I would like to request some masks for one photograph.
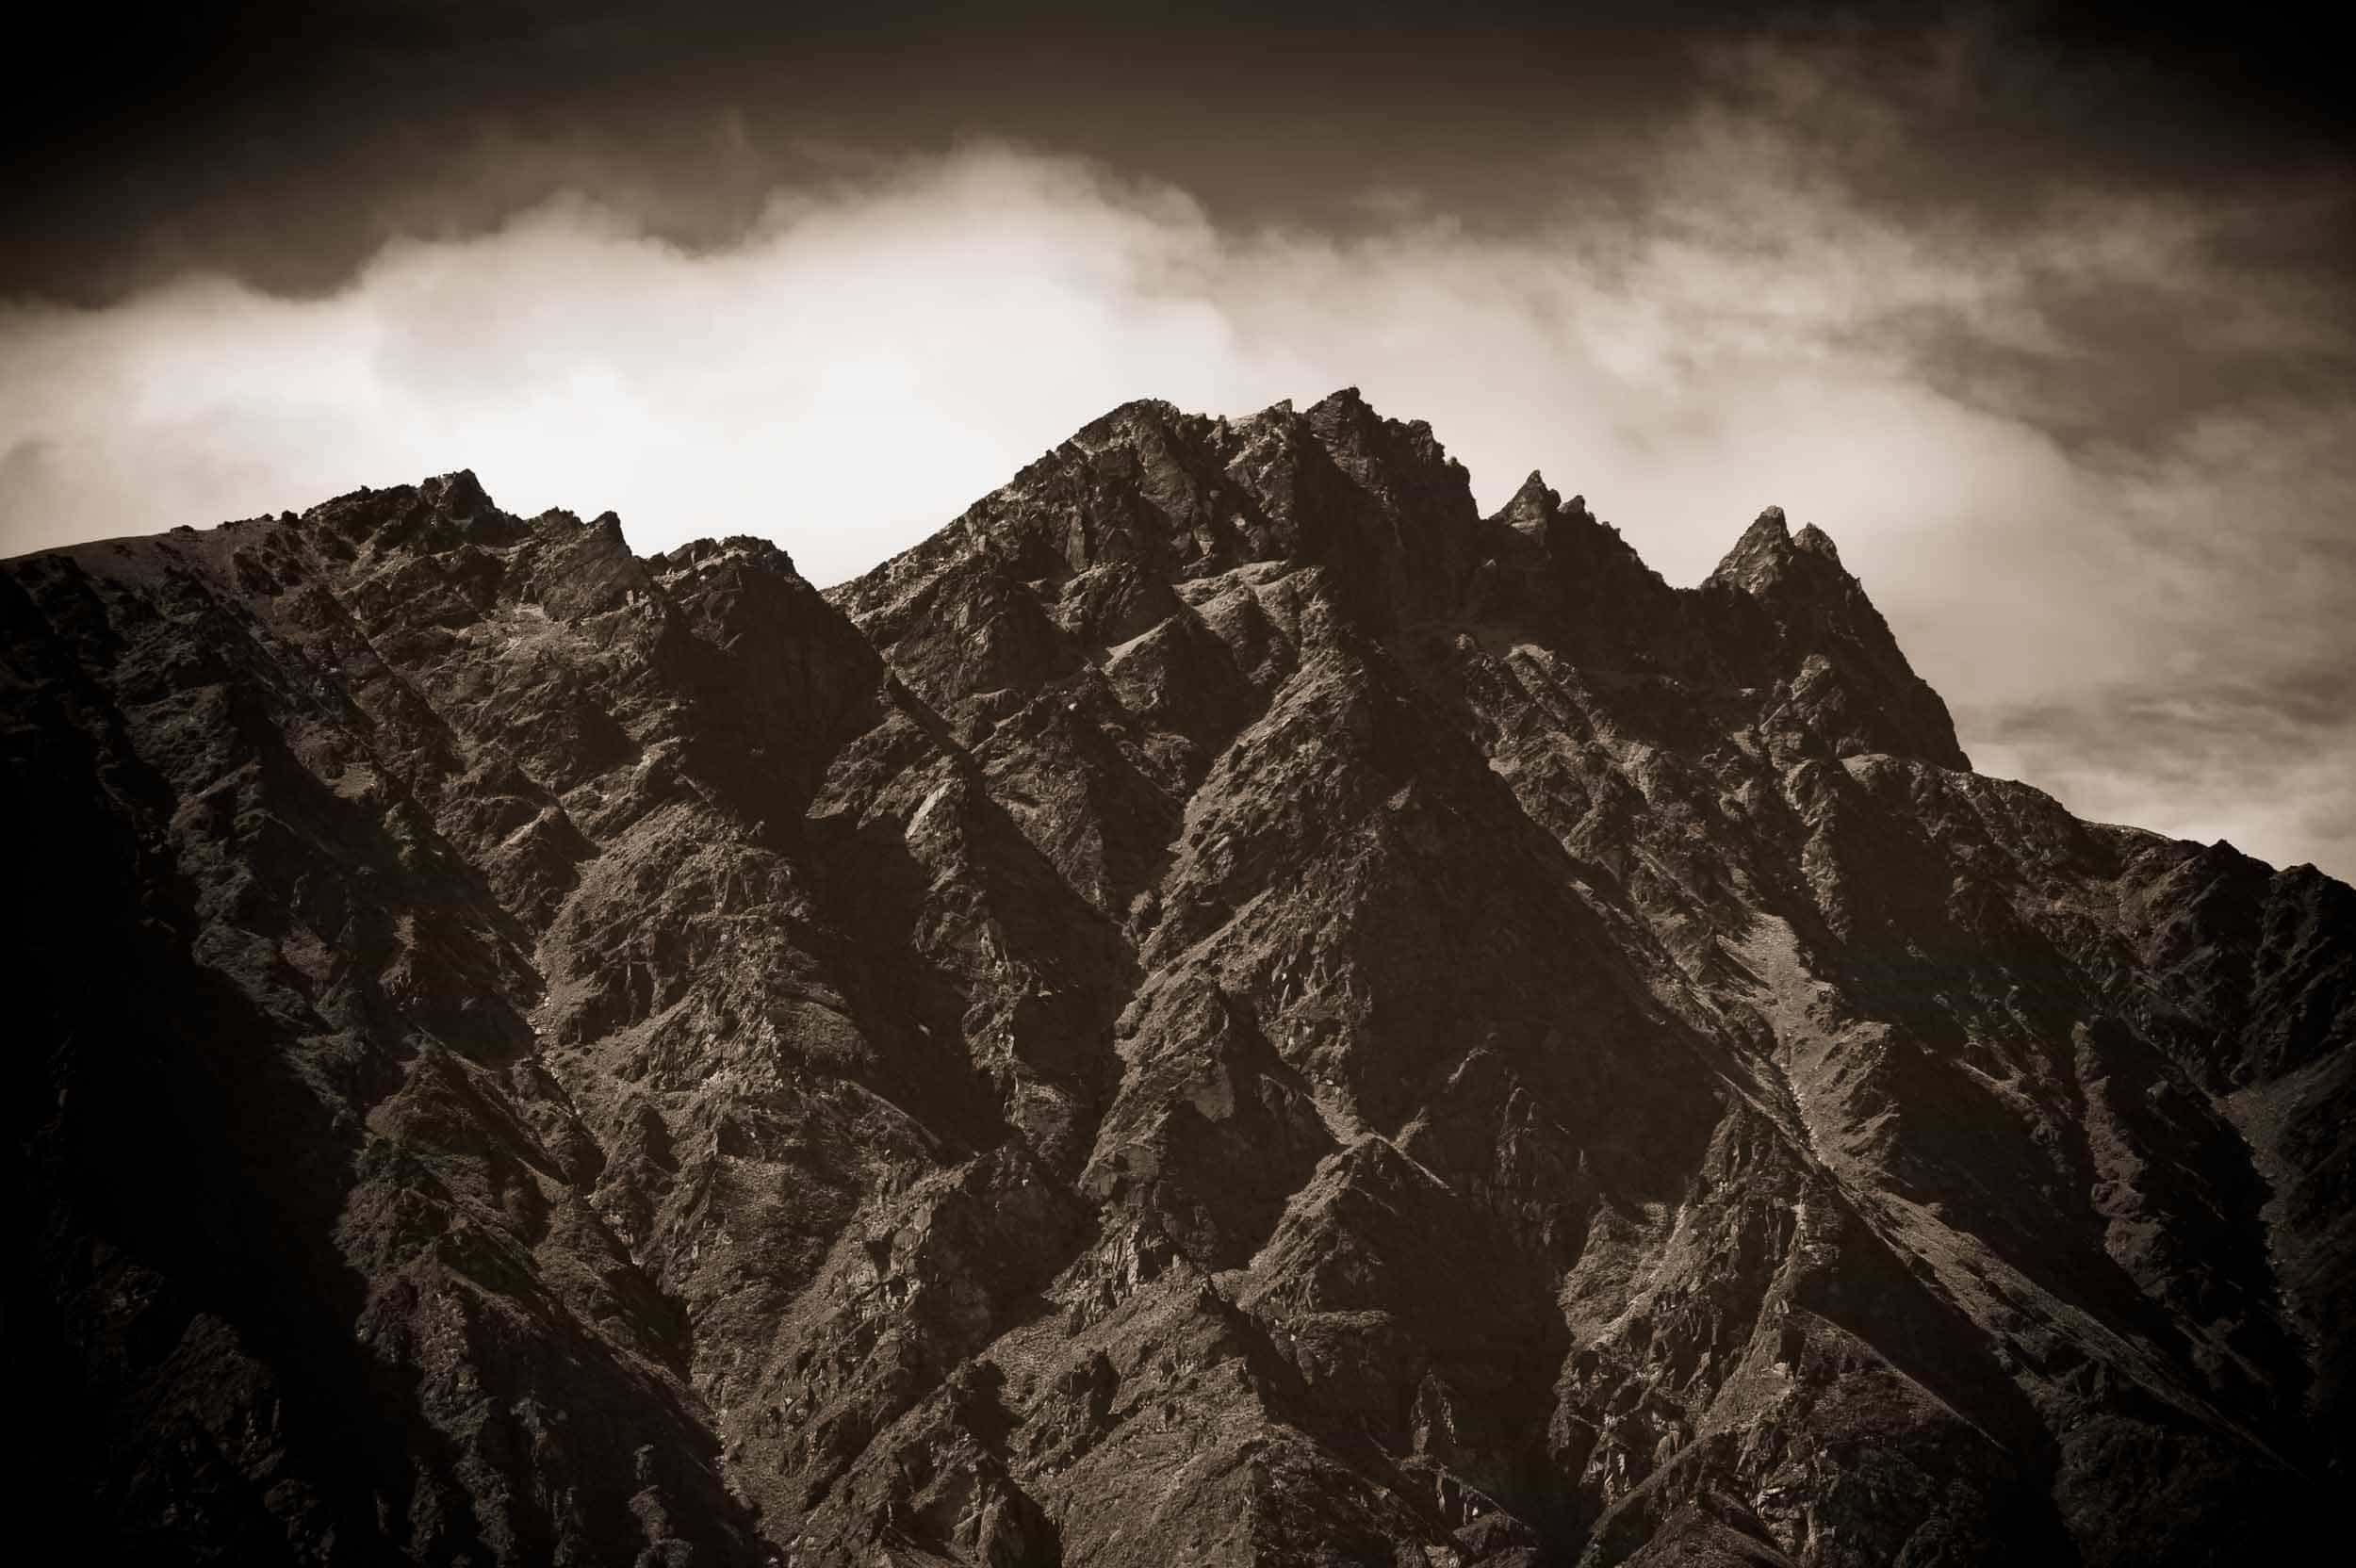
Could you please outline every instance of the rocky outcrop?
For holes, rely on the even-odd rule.
[[[0,569],[0,677],[12,898],[9,1182],[25,1234],[8,1290],[8,1357],[38,1445],[34,1494],[98,1555],[148,1560],[1129,1563],[2226,1563],[2294,1539],[2348,1469],[2356,893],[2317,873],[2074,819],[2034,789],[1981,776],[1829,539],[1767,510],[1699,588],[1672,589],[1584,505],[1532,478],[1491,518],[1431,433],[1344,394],[1230,421],[1136,402],[1099,419],[920,547],[824,595],[770,542],[738,538],[635,558],[614,517],[509,516],[465,473],[281,516],[25,557]]]

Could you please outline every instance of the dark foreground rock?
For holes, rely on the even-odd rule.
[[[1580,503],[1532,481],[1489,519],[1431,434],[1343,395],[1229,422],[1134,403],[1094,423],[921,547],[823,596],[768,542],[738,538],[637,559],[613,519],[503,514],[466,473],[271,518],[29,556],[0,567],[0,704],[11,904],[7,1355],[29,1506],[91,1560],[147,1561],[1134,1564],[2217,1564],[2277,1560],[2348,1482],[2356,1257],[2356,892],[2316,873],[2074,818],[2033,789],[1978,776],[1829,539],[1769,510],[1699,589],[1671,590]]]

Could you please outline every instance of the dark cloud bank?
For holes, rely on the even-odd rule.
[[[1230,413],[1355,383],[1389,413],[1430,418],[1494,504],[1534,465],[1615,518],[1668,576],[1691,581],[1768,500],[1829,529],[1957,715],[1979,765],[2049,787],[2075,808],[2356,874],[2356,202],[2345,66],[2289,12],[2242,6],[2201,20],[2098,8],[1826,10],[1644,5],[1551,14],[1429,8],[1137,8],[1109,25],[1078,8],[956,9],[340,3],[321,6],[90,8],[17,62],[7,115],[11,222],[0,273],[0,548],[275,509],[463,464],[512,506],[619,507],[643,548],[728,529],[774,533],[820,579],[841,578],[919,536],[1104,406],[1142,394]]]

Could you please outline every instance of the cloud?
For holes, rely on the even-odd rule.
[[[1948,695],[1984,765],[2053,788],[2072,806],[2356,872],[2346,790],[2352,722],[2333,676],[2356,663],[2349,631],[2356,402],[2338,383],[2232,378],[2126,417],[2105,376],[2199,378],[2241,355],[2338,354],[2344,322],[2225,242],[2283,196],[2255,192],[2249,207],[2082,193],[2030,220],[1893,206],[1808,157],[1809,139],[1730,99],[1705,103],[1649,155],[1640,202],[1590,204],[1578,190],[1534,191],[1516,233],[1481,232],[1415,199],[1378,204],[1351,230],[1221,220],[1182,188],[1006,144],[853,162],[773,191],[739,243],[691,250],[652,235],[641,215],[577,196],[544,203],[472,237],[397,239],[326,298],[277,299],[229,278],[189,276],[97,310],[25,303],[0,311],[0,549],[300,507],[348,489],[471,466],[510,510],[615,508],[641,550],[734,531],[777,537],[815,581],[835,581],[917,540],[1104,408],[1144,394],[1226,414],[1357,384],[1386,413],[1430,419],[1495,506],[1533,465],[1614,519],[1671,580],[1694,580],[1768,501],[1831,531],[1925,675]],[[2122,328],[2101,301],[2164,300]]]

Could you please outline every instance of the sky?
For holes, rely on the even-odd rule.
[[[18,50],[0,118],[10,202],[0,258],[0,553],[291,508],[465,466],[512,512],[616,510],[641,551],[729,531],[776,537],[814,581],[836,582],[923,537],[1099,413],[1137,396],[1231,416],[1353,384],[1393,417],[1428,419],[1494,508],[1534,468],[1612,521],[1672,582],[1695,582],[1767,503],[1831,532],[1986,772],[2028,780],[2077,811],[2356,874],[2356,86],[2294,10],[2250,5],[2177,17],[2149,8],[1350,7],[926,8],[368,0],[228,5],[81,7],[44,50]]]

